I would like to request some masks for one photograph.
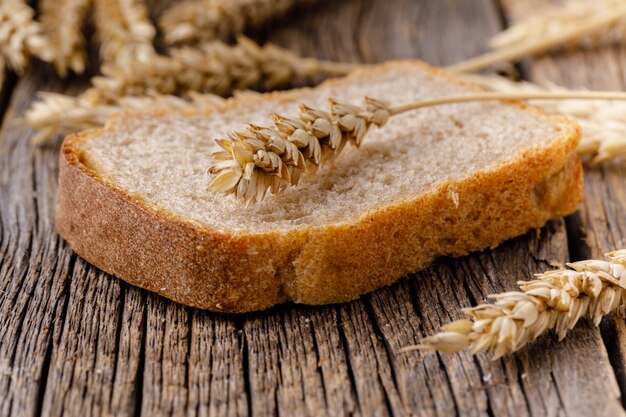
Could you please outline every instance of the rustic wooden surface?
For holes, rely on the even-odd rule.
[[[584,320],[561,344],[552,336],[543,337],[518,353],[493,362],[486,355],[401,353],[400,349],[435,331],[443,323],[461,316],[461,308],[482,301],[487,294],[515,288],[515,281],[571,260],[601,256],[605,251],[626,246],[626,169],[623,163],[586,170],[586,200],[580,212],[490,250],[460,259],[443,259],[431,268],[348,304],[320,307],[286,305],[261,313],[229,317],[187,308],[129,286],[93,268],[75,255],[55,232],[53,222],[58,144],[35,149],[28,143],[33,131],[10,122],[33,101],[36,90],[78,91],[86,80],[58,81],[44,65],[35,65],[23,79],[9,78],[2,92],[3,120],[0,141],[0,416],[88,416],[97,415],[144,416],[269,416],[344,415],[367,416],[545,416],[622,416],[624,412],[626,327],[623,319],[605,319],[599,330]],[[440,66],[483,52],[486,39],[513,18],[528,14],[547,1],[489,0],[331,0],[254,36],[271,40],[306,55],[336,60],[372,62],[417,57]],[[625,89],[626,49],[616,46],[590,51],[557,54],[525,61],[517,67],[523,77],[539,82],[551,81],[574,87]]]

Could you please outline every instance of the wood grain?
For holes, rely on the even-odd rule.
[[[622,161],[585,169],[585,200],[580,212],[567,219],[567,223],[572,253],[577,259],[594,258],[602,258],[604,253],[626,247],[626,185],[624,179],[626,175],[626,168]],[[598,48],[565,53],[557,53],[525,60],[523,64],[524,75],[530,80],[540,83],[551,82],[571,88],[581,88],[605,90],[622,90],[626,89],[624,46],[616,45],[608,45]],[[626,348],[626,326],[623,318],[607,318],[603,320],[601,328],[604,341],[619,384],[623,404],[626,398],[626,376],[625,372]],[[508,17],[514,19],[529,15],[536,7],[548,3],[541,0],[518,2],[511,0],[504,0],[503,5]]]
[[[7,99],[0,139],[0,416],[164,416],[313,416],[318,415],[341,416],[545,416],[624,416],[620,395],[626,385],[624,370],[626,330],[623,320],[605,321],[601,332],[585,320],[561,344],[552,336],[543,337],[518,353],[493,362],[487,355],[445,355],[399,351],[462,314],[460,309],[483,301],[489,293],[514,289],[517,280],[581,257],[595,256],[624,244],[626,190],[623,164],[586,172],[587,200],[579,215],[558,221],[492,249],[460,259],[443,259],[427,270],[345,305],[312,307],[289,304],[265,312],[236,316],[218,315],[183,307],[120,282],[77,258],[55,232],[53,222],[58,145],[34,149],[28,142],[33,132],[10,121],[24,112],[38,90],[78,91],[85,80],[57,81],[43,65],[37,65],[22,79],[3,88]],[[497,3],[487,0],[347,0],[340,2],[327,1],[255,34],[305,55],[344,61],[367,62],[419,57],[438,65],[450,64],[484,51],[486,38],[500,30],[503,20],[524,15],[545,1]],[[623,89],[622,51],[610,48],[599,51],[567,54],[523,62],[523,74],[537,81],[553,80],[569,85]]]

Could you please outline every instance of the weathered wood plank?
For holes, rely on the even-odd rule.
[[[75,82],[68,88],[50,74],[50,68],[37,65],[17,84],[2,133],[0,205],[2,224],[3,253],[0,271],[0,316],[5,321],[0,329],[0,360],[4,369],[0,379],[3,392],[0,396],[1,415],[34,415],[41,410],[46,415],[82,415],[123,414],[132,415],[135,396],[132,388],[135,384],[141,333],[137,332],[137,322],[143,316],[131,307],[122,311],[120,301],[120,283],[78,259],[54,231],[54,204],[56,196],[59,146],[33,147],[29,141],[33,131],[10,122],[29,106],[38,90],[77,91],[85,81]],[[140,294],[136,289],[129,289],[134,298]],[[125,363],[116,362],[118,356],[129,361]]]
[[[377,62],[394,59],[421,58],[434,65],[448,65],[469,58],[486,50],[485,39],[500,30],[501,24],[497,9],[491,0],[483,0],[461,1],[457,0],[431,1],[397,0],[393,2],[385,1],[368,2],[364,10],[358,30],[356,40],[361,57],[367,62]]]
[[[568,231],[570,235],[570,243],[575,259],[602,258],[603,253],[624,247],[626,243],[626,187],[624,183],[626,172],[623,161],[596,167],[587,167],[585,171],[585,201],[579,213],[568,219]],[[590,50],[570,51],[525,60],[522,67],[526,76],[531,80],[540,83],[550,82],[572,88],[583,88],[613,90],[625,90],[623,47],[607,45]],[[618,405],[620,394],[616,387],[614,375],[607,376],[606,361],[596,362],[585,358],[585,364],[577,364],[576,368],[588,375],[578,381],[586,387],[585,392],[594,397],[597,408],[584,408],[593,413],[609,412],[623,414]],[[622,342],[626,337],[624,319],[605,319],[603,327],[604,340],[610,353],[622,394],[626,393],[626,379],[623,372],[626,355],[626,348]],[[528,15],[540,7],[555,2],[537,0],[522,2],[503,0],[503,8],[509,18],[515,19]],[[584,386],[574,387],[570,384],[562,384],[563,396],[571,410],[581,411],[579,399]],[[565,372],[565,377],[571,378],[573,370],[569,368],[555,367],[554,372]],[[589,329],[588,335],[598,340],[596,332]],[[602,346],[599,350],[606,357],[606,349]],[[604,392],[597,391],[604,381]],[[577,334],[582,330],[576,329]]]
[[[146,321],[145,295],[138,289],[125,286],[122,293],[123,301],[120,306],[123,310],[117,322],[117,341],[115,350],[116,360],[111,366],[114,370],[113,388],[111,397],[104,402],[109,401],[108,409],[110,414],[115,416],[134,415],[139,405],[140,387],[142,366],[144,329]]]
[[[19,81],[13,92],[0,134],[0,226],[2,235],[0,249],[0,316],[2,323],[0,327],[0,415],[33,415],[38,411],[47,369],[51,337],[55,322],[62,319],[67,290],[66,286],[74,258],[54,231],[52,217],[56,187],[56,157],[58,150],[53,148],[34,149],[29,142],[32,131],[9,122],[22,113],[38,89],[58,85],[56,81],[47,76],[43,67],[37,64],[28,73],[25,78]]]
[[[247,363],[244,359],[246,354],[243,333],[239,328],[238,319],[232,317],[193,313],[191,339],[191,350],[189,358],[190,400],[189,407],[193,410],[194,405],[196,411],[187,414],[219,416],[250,415],[249,400],[246,385],[245,375]],[[206,361],[210,357],[210,362]]]
[[[116,354],[116,326],[119,319],[117,306],[120,300],[120,286],[102,273],[90,268],[87,272],[80,265],[75,265],[71,279],[66,315],[55,329],[50,365],[42,411],[44,415],[96,415],[105,414],[108,401],[104,400],[110,398],[115,369],[113,358]]]
[[[254,414],[283,415],[292,413],[296,415],[313,415],[326,407],[323,376],[316,352],[312,320],[308,317],[316,312],[292,307],[284,311],[278,311],[270,315],[263,314],[246,320],[243,329],[246,338],[249,363],[251,398],[251,408]]]
[[[150,296],[147,305],[147,317],[142,400],[141,415],[182,415],[187,406],[188,391],[186,362],[189,351],[190,311],[182,306],[171,303],[154,296]]]

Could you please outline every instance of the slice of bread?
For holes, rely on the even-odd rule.
[[[213,139],[248,123],[269,124],[272,110],[288,116],[297,114],[300,101],[326,109],[328,97],[361,104],[365,95],[396,104],[438,96],[473,92],[477,89],[419,62],[398,62],[381,65],[313,88],[255,96],[250,94],[228,101],[222,108],[202,114],[129,114],[114,119],[104,128],[67,137],[62,148],[56,227],[73,249],[90,263],[137,286],[153,291],[184,304],[214,311],[241,312],[264,309],[287,300],[310,304],[343,302],[390,283],[431,263],[436,256],[459,255],[486,248],[543,225],[549,219],[572,213],[582,200],[582,167],[574,151],[580,136],[577,126],[564,118],[551,117],[519,103],[470,103],[422,109],[393,117],[385,127],[369,131],[360,150],[348,145],[339,158],[303,178],[300,184],[260,203],[246,207],[231,197],[217,197],[206,190],[211,179],[205,171],[217,146]]]

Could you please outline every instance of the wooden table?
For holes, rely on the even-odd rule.
[[[400,349],[437,330],[439,326],[462,315],[460,309],[484,300],[487,294],[516,288],[515,281],[571,260],[602,256],[605,251],[626,246],[626,170],[623,163],[588,169],[585,176],[586,200],[578,213],[489,250],[459,259],[442,259],[431,268],[348,304],[318,307],[284,305],[261,313],[232,316],[213,314],[185,307],[127,285],[80,260],[55,232],[53,220],[56,189],[58,144],[37,148],[28,144],[33,131],[10,122],[30,105],[38,89],[78,92],[87,79],[57,80],[48,68],[37,64],[21,79],[10,78],[2,91],[3,122],[0,139],[0,416],[62,415],[185,416],[415,415],[470,416],[620,416],[624,413],[626,333],[625,320],[606,318],[599,329],[584,320],[561,344],[550,334],[518,353],[493,362],[485,355],[419,353],[400,353]],[[269,39],[305,55],[337,60],[371,62],[418,57],[437,65],[451,64],[484,51],[487,38],[501,29],[509,19],[531,12],[546,1],[438,0],[329,0],[324,4],[256,35],[257,39]],[[624,90],[626,49],[616,46],[591,51],[562,53],[523,62],[518,68],[524,77],[539,82],[551,81],[568,86]]]

